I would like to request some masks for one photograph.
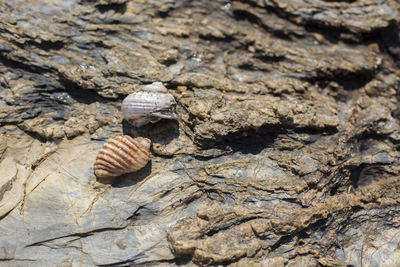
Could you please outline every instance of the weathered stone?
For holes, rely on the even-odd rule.
[[[399,43],[399,2],[391,0],[332,1],[242,0],[229,1],[41,0],[0,2],[0,237],[0,263],[6,266],[106,266],[199,266],[214,265],[237,266],[398,266],[400,172]],[[97,183],[92,169],[97,152],[107,139],[123,134],[152,139],[152,155],[150,163],[138,172],[124,175],[109,184]],[[123,119],[120,111],[122,99],[145,84],[162,81],[177,101],[178,121],[163,120],[137,129]]]

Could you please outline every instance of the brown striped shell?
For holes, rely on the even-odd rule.
[[[123,135],[109,140],[105,143],[98,153],[94,166],[94,172],[98,178],[115,177],[127,173],[134,172],[144,167],[150,159],[150,146],[151,142],[148,138],[139,137],[133,138],[127,135]]]

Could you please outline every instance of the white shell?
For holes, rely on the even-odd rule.
[[[171,119],[177,119],[177,115],[175,113],[175,109],[176,103],[174,98],[160,82],[156,82],[151,84],[142,86],[141,90],[128,95],[122,102],[122,110],[124,118],[129,122],[136,127],[139,127],[150,122],[154,123],[158,121],[162,118]]]
[[[167,93],[168,92],[166,87],[160,82],[154,82],[154,83],[146,85],[143,85],[141,89],[144,91],[163,92]]]

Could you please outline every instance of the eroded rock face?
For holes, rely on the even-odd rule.
[[[399,154],[399,22],[399,1],[189,1],[70,0],[66,1],[25,0],[0,3],[0,234],[0,261],[8,266],[149,265],[309,266],[322,265],[399,266],[400,179]],[[114,183],[99,185],[94,178],[93,165],[97,152],[107,139],[122,134],[152,139],[152,160],[144,169],[118,178]],[[162,81],[177,100],[178,121],[165,120],[136,129],[123,120],[120,110],[122,99],[145,84]]]

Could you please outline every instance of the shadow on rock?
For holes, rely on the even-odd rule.
[[[235,133],[231,133],[225,136],[216,136],[214,140],[206,139],[198,139],[196,143],[197,144],[202,147],[203,151],[202,151],[195,156],[204,157],[214,157],[213,153],[217,152],[221,154],[227,154],[235,152],[240,152],[244,154],[250,154],[255,155],[259,153],[266,148],[273,145],[279,133],[283,133],[283,130],[272,126],[267,125],[261,127],[257,129],[251,129],[240,131]]]
[[[144,168],[136,172],[125,174],[120,176],[116,178],[112,184],[112,187],[117,187],[117,188],[133,186],[142,181],[146,178],[151,174],[152,166],[151,160]]]
[[[173,140],[179,136],[179,126],[177,121],[163,119],[156,123],[150,123],[141,127],[137,128],[131,125],[124,119],[122,123],[123,127],[123,133],[129,135],[133,137],[137,137],[139,136],[149,138],[153,143],[157,143],[163,145],[167,145]]]

